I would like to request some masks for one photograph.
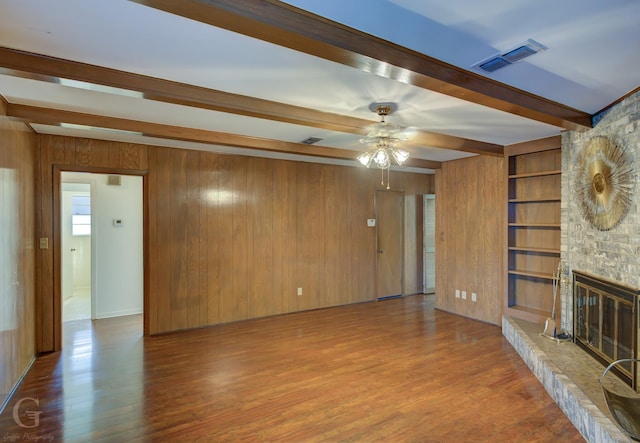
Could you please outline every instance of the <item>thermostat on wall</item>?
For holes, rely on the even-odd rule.
[[[121,219],[113,219],[113,226],[116,227],[122,227],[123,225],[123,220]]]
[[[376,219],[367,219],[367,226],[370,227],[375,227],[376,223]]]

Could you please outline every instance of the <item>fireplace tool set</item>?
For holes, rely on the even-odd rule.
[[[544,329],[541,335],[559,342],[562,341],[567,341],[571,339],[570,335],[564,332],[558,333],[558,326],[556,322],[556,306],[558,289],[565,283],[565,274],[566,270],[562,261],[559,261],[557,268],[553,276],[553,304],[551,317],[546,319]]]

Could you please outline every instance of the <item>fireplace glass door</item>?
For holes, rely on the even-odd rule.
[[[634,304],[637,297],[615,287],[608,287],[601,281],[576,275],[574,282],[574,298],[575,316],[574,333],[576,342],[605,365],[620,359],[635,358],[635,313]],[[616,366],[620,369],[620,376],[630,384],[634,385],[633,366],[631,362],[625,362]]]

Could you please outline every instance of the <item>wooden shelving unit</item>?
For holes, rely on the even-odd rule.
[[[561,153],[559,140],[554,139],[543,150],[539,150],[539,145],[528,146],[524,145],[514,149],[506,150],[507,184],[507,241],[506,260],[507,266],[506,279],[505,314],[537,322],[542,322],[551,315],[553,300],[553,276],[560,258]],[[557,311],[557,320],[561,314]]]

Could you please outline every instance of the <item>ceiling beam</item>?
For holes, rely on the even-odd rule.
[[[592,127],[591,115],[550,100],[498,82],[354,29],[284,3],[274,0],[130,0],[144,5],[235,32],[349,66],[370,73],[420,87],[481,105],[566,129],[584,130]]]
[[[368,128],[374,121],[319,111],[311,109],[187,84],[144,75],[22,51],[0,46],[0,73],[54,83],[59,83],[60,78],[75,80],[141,92],[145,99],[276,121],[353,134],[364,135],[368,132]],[[426,146],[460,151],[477,154],[503,155],[503,149],[501,145],[425,131],[417,131],[412,136],[410,144],[418,146]]]
[[[356,151],[275,140],[183,127],[83,113],[20,104],[6,103],[6,116],[32,124],[55,125],[66,123],[100,128],[139,132],[146,136],[173,140],[202,143],[291,154],[319,157],[346,160],[354,160],[358,153]],[[428,169],[438,169],[442,166],[440,162],[411,158],[404,164],[407,166]]]

